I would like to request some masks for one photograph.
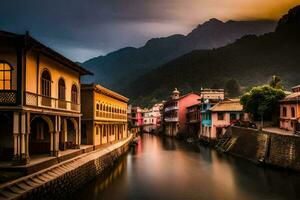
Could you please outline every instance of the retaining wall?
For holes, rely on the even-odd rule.
[[[251,129],[239,127],[231,127],[227,129],[226,137],[216,147],[223,152],[224,152],[250,160],[257,163],[261,163],[275,166],[297,170],[300,170],[300,136],[282,135],[270,132],[255,130],[257,129]]]

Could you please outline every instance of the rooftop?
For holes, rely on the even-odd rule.
[[[78,72],[82,75],[93,75],[93,73],[85,69],[79,65],[67,58],[55,51],[49,47],[46,46],[37,40],[30,36],[28,32],[25,33],[27,34],[17,34],[0,30],[0,37],[7,38],[11,39],[15,41],[24,48],[31,49],[41,53],[58,62],[73,70]]]
[[[99,84],[95,84],[94,83],[90,84],[82,84],[81,87],[82,90],[86,90],[90,89],[91,90],[95,90],[96,92],[104,94],[111,97],[127,103],[129,100],[128,98],[111,90],[104,87]]]
[[[239,99],[232,99],[224,101],[218,103],[211,108],[210,110],[213,112],[222,112],[220,111],[225,112],[234,111],[239,112],[243,110],[243,108],[242,104],[241,104]]]
[[[293,93],[292,93],[287,96],[282,100],[280,101],[283,102],[298,101],[300,100],[300,92],[295,92]]]

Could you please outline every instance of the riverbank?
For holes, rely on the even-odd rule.
[[[60,163],[27,176],[0,185],[0,199],[18,199],[22,198],[47,199],[60,199],[73,192],[98,175],[108,168],[121,156],[129,149],[129,143],[132,139],[132,134],[129,138],[101,149],[90,152]]]
[[[300,157],[296,155],[300,155],[300,137],[296,135],[287,135],[270,132],[263,130],[262,132],[261,130],[238,127],[230,127],[224,136],[219,142],[216,146],[217,150],[224,153],[229,154],[247,159],[253,162],[261,164],[300,171]]]

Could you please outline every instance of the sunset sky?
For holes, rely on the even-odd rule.
[[[264,19],[278,19],[291,8],[296,5],[300,4],[300,0],[83,0],[74,0],[70,1],[64,0],[11,0],[1,2],[0,23],[0,29],[14,32],[23,33],[27,30],[35,37],[42,42],[70,58],[76,61],[83,61],[92,57],[105,54],[111,51],[127,46],[133,46],[137,47],[141,46],[149,39],[153,37],[161,37],[176,33],[186,34],[199,24],[211,18],[217,18],[224,21],[231,19],[233,20]]]

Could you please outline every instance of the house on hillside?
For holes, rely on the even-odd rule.
[[[230,99],[219,102],[212,107],[210,108],[212,121],[211,122],[211,132],[209,138],[210,140],[214,140],[218,139],[225,133],[227,128],[238,121],[243,119],[243,107],[241,104],[239,99]]]
[[[280,101],[280,128],[290,131],[296,132],[300,132],[300,85],[292,88],[292,93],[288,95],[284,99]]]
[[[187,124],[187,119],[186,110],[188,106],[194,105],[199,102],[200,96],[200,94],[192,92],[182,96],[180,96],[180,92],[179,92],[176,87],[170,98],[167,102],[165,102],[163,110],[163,120],[165,132],[166,135],[171,136],[176,136],[180,133],[184,133],[187,129],[186,122]]]
[[[14,164],[27,164],[35,158],[41,158],[49,156],[59,156],[60,152],[70,149],[80,148],[81,141],[81,122],[80,77],[91,73],[65,57],[39,42],[28,34],[22,35],[0,31],[0,128],[1,132],[0,137],[0,161],[13,161]]]
[[[201,107],[200,102],[196,104],[191,106],[187,107],[186,112],[187,117],[186,115],[187,123],[186,121],[187,129],[187,137],[193,137],[197,138],[200,131],[201,121]]]
[[[222,89],[202,89],[200,95],[201,93],[201,100],[200,109],[201,117],[200,115],[201,120],[200,127],[200,131],[199,138],[206,141],[210,139],[211,138],[212,120],[211,111],[210,109],[216,104],[224,100],[224,90]]]
[[[143,131],[146,132],[154,132],[158,130],[160,125],[160,119],[161,113],[160,115],[160,110],[163,105],[161,104],[155,104],[153,107],[144,111],[143,124]]]

